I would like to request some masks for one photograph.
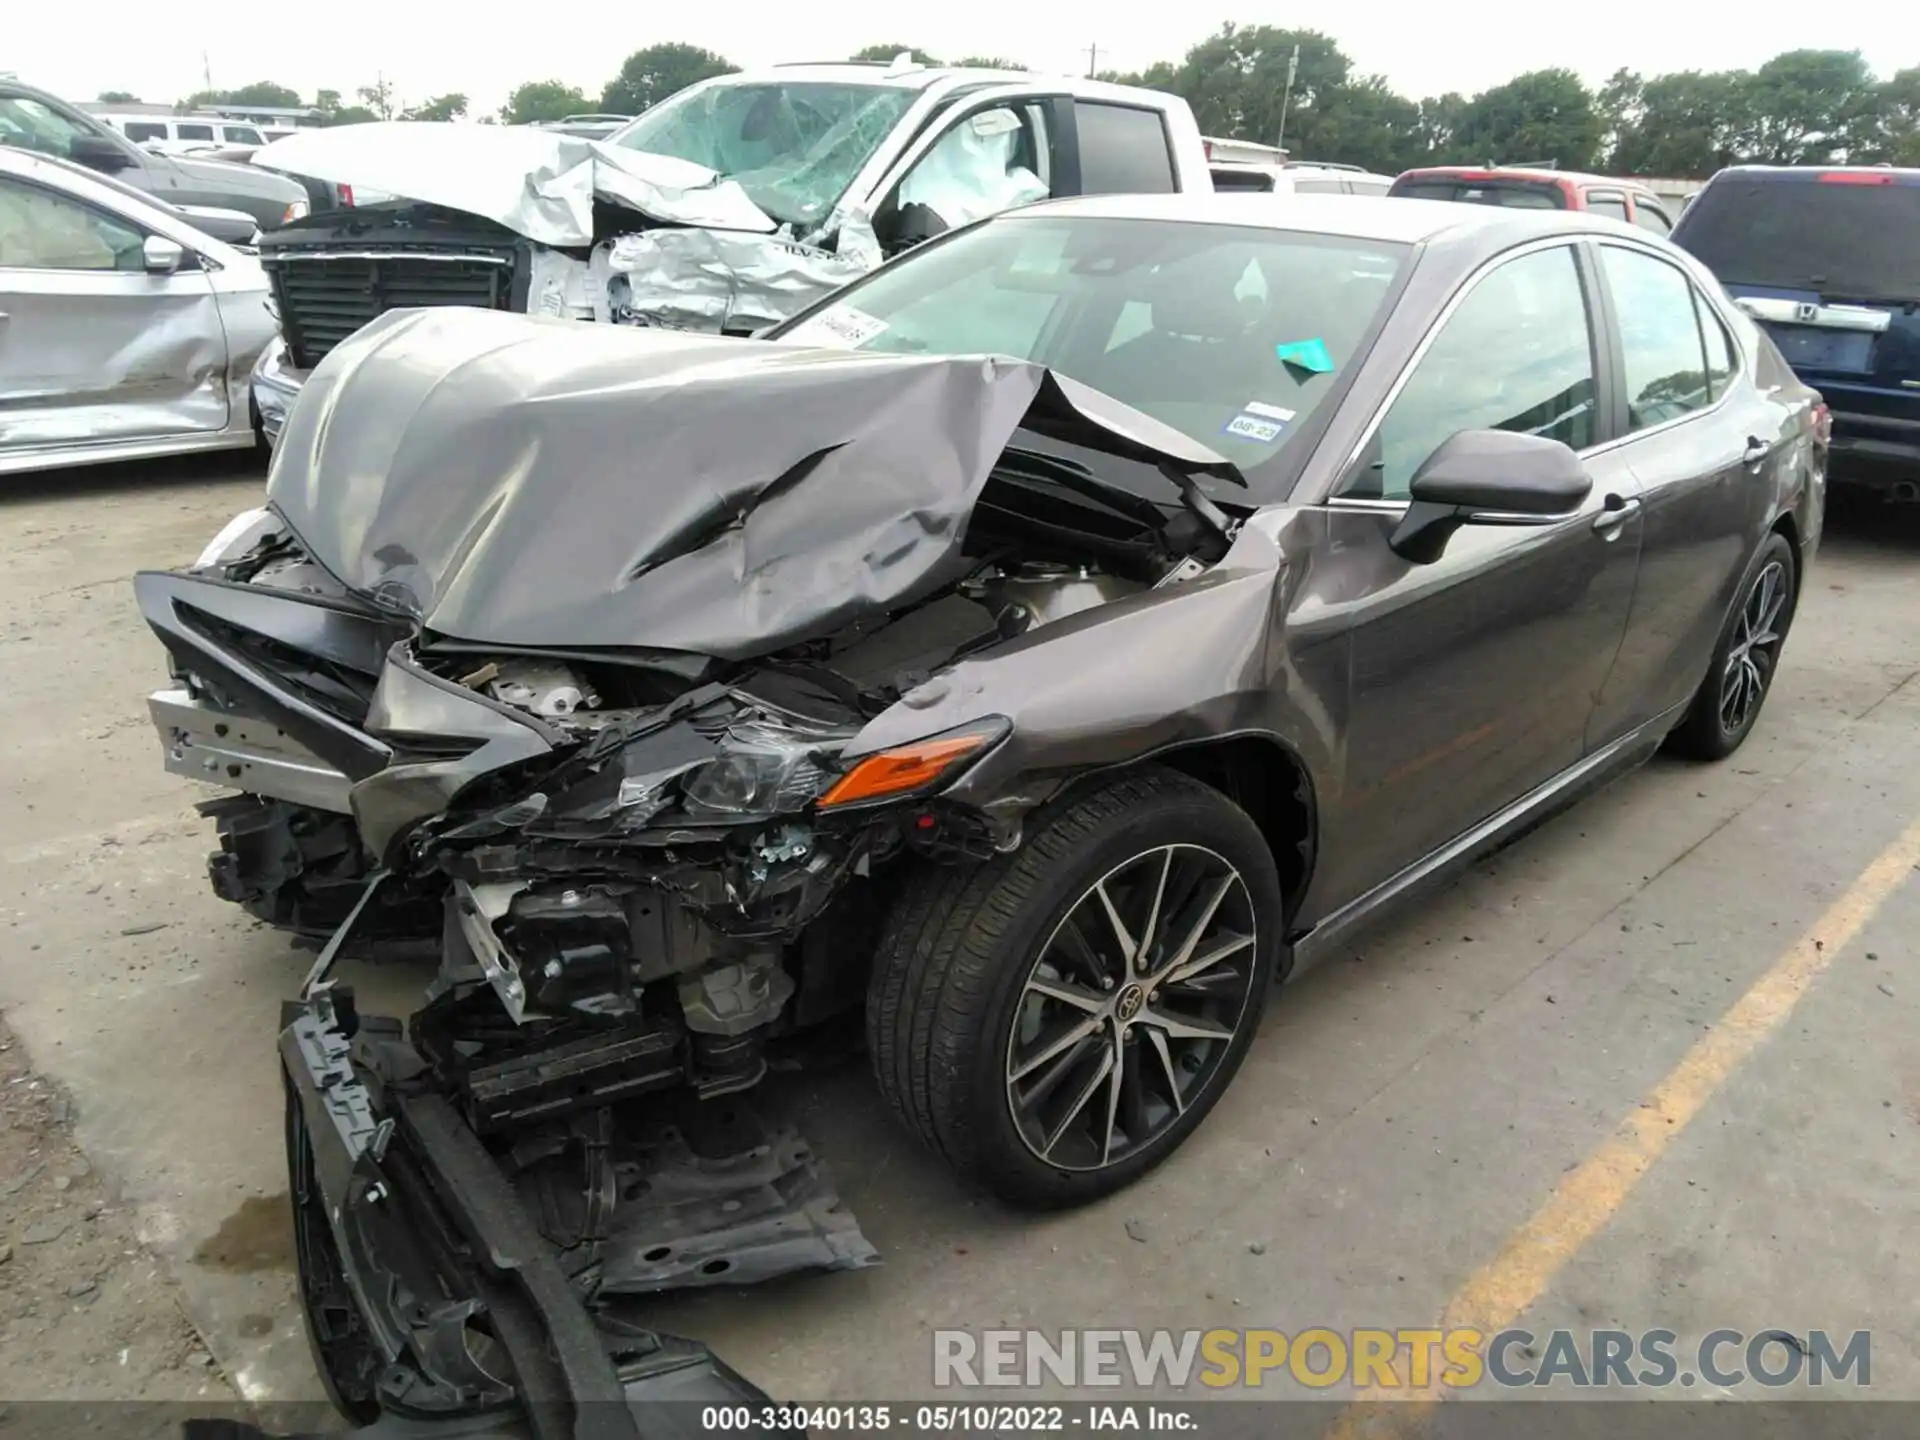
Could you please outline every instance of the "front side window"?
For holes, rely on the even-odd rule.
[[[137,143],[167,139],[167,125],[163,122],[129,121],[124,124],[124,132],[129,139]]]
[[[33,150],[63,158],[70,158],[75,140],[91,133],[54,109],[31,97],[0,93],[0,143],[23,149]]]
[[[1586,203],[1589,212],[1624,222],[1628,219],[1626,203],[1624,196],[1611,193],[1588,195]]]
[[[1630,429],[1638,431],[1682,416],[1710,404],[1706,362],[1692,283],[1677,267],[1641,252],[1610,245],[1601,247],[1603,269],[1620,327]]]
[[[1593,443],[1595,432],[1595,371],[1587,305],[1573,249],[1559,246],[1508,260],[1485,274],[1445,321],[1383,417],[1365,464],[1340,492],[1354,497],[1405,500],[1416,469],[1448,438],[1465,430],[1500,429],[1557,439],[1577,450]]]
[[[1048,196],[1049,159],[1038,108],[999,106],[967,115],[949,128],[903,177],[885,210],[889,239],[908,244]]]
[[[0,176],[0,269],[13,268],[91,271],[144,271],[143,236],[126,223],[48,190]]]
[[[774,333],[784,340],[906,354],[998,353],[1042,364],[1104,392],[1205,444],[1246,470],[1258,495],[1260,467],[1283,454],[1337,382],[1341,368],[1355,362],[1406,262],[1405,245],[1238,226],[1033,215],[1011,216],[930,246],[844,289],[834,302]]]
[[[212,141],[214,137],[214,127],[210,124],[186,123],[177,123],[177,137],[184,141]]]
[[[241,126],[222,126],[222,138],[229,143],[259,146],[264,143],[260,134],[251,127]]]
[[[1080,155],[1081,193],[1088,195],[1170,193],[1176,189],[1164,121],[1157,110],[1078,100],[1074,107]]]
[[[1307,194],[1338,194],[1347,193],[1343,181],[1327,178],[1303,178],[1294,180],[1294,189],[1296,193]]]
[[[805,224],[823,221],[850,183],[899,123],[920,93],[914,88],[888,85],[831,83],[733,83],[721,81],[682,92],[658,104],[611,139],[623,147],[691,161],[738,182],[761,209],[778,221]]]

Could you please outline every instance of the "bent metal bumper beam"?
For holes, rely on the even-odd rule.
[[[768,1397],[698,1344],[623,1323],[598,1324],[579,1299],[499,1168],[446,1100],[407,1083],[410,1052],[394,1023],[356,1017],[349,991],[326,988],[308,1000],[286,1003],[279,1047],[289,1094],[288,1140],[304,1301],[317,1360],[337,1405],[370,1421],[359,1436],[493,1435],[534,1440],[670,1440],[697,1434],[704,1406],[764,1404]],[[317,1298],[345,1290],[358,1317],[362,1356],[343,1362],[337,1325],[316,1324]],[[473,1344],[475,1319],[481,1319],[505,1360]],[[383,1094],[362,1082],[349,1056],[366,1056]],[[371,1396],[342,1395],[342,1381],[364,1378]]]

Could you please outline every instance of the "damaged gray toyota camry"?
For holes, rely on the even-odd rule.
[[[317,367],[274,454],[265,508],[236,518],[191,568],[139,575],[138,598],[174,672],[151,704],[172,768],[238,792],[209,802],[217,893],[323,947],[281,1034],[304,1294],[320,1366],[349,1414],[464,1415],[503,1407],[755,1393],[704,1351],[631,1320],[635,1296],[875,1258],[801,1137],[748,1109],[750,1092],[806,1034],[866,1051],[898,1118],[967,1180],[1025,1207],[1083,1203],[1140,1177],[1199,1127],[1243,1061],[1271,987],[1330,951],[1361,921],[1661,747],[1715,759],[1741,744],[1762,708],[1821,526],[1826,410],[1700,266],[1658,239],[1586,215],[1407,202],[1227,196],[1093,199],[1032,206],[938,238],[753,341],[446,309],[385,314]],[[422,1006],[402,1021],[360,1015],[331,974],[339,956],[414,952],[438,960]]]

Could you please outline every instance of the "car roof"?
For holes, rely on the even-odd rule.
[[[1639,190],[1646,189],[1645,183],[1629,177],[1614,177],[1587,172],[1523,167],[1487,166],[1440,166],[1417,168],[1403,172],[1397,180],[1438,179],[1450,178],[1483,181],[1514,180],[1551,183],[1568,182],[1583,185],[1598,185]]]
[[[1176,99],[1166,92],[1072,75],[971,67],[911,65],[895,68],[888,62],[835,62],[831,63],[789,63],[731,73],[700,84],[830,83],[898,88],[925,91],[941,86],[964,84],[1038,84],[1079,97],[1125,99],[1136,105],[1172,103]]]
[[[1388,203],[1373,197],[1225,192],[1151,195],[1105,195],[1040,202],[1010,213],[1012,218],[1040,215],[1177,221],[1324,234],[1391,243],[1416,244],[1455,239],[1471,241],[1477,237],[1504,240],[1573,233],[1620,233],[1629,227],[1579,211],[1510,209],[1503,207],[1463,205],[1445,201],[1395,198]]]
[[[1885,165],[1817,165],[1783,166],[1744,164],[1724,168],[1711,177],[1712,181],[1744,179],[1810,182],[1828,175],[1841,174],[1866,178],[1888,177],[1887,183],[1909,184],[1920,183],[1920,168]]]

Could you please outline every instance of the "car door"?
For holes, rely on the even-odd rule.
[[[1342,786],[1321,851],[1330,870],[1320,897],[1331,909],[1396,875],[1582,759],[1589,715],[1621,642],[1633,589],[1639,540],[1631,474],[1601,449],[1610,398],[1605,334],[1592,321],[1596,280],[1583,245],[1556,241],[1512,252],[1480,271],[1451,301],[1380,409],[1327,503],[1327,579],[1312,586],[1313,608],[1349,629],[1350,678]],[[1391,550],[1388,539],[1408,508],[1408,483],[1420,463],[1450,435],[1481,427],[1559,438],[1583,456],[1595,484],[1577,514],[1530,527],[1469,524],[1456,532],[1437,562],[1412,564]]]
[[[1607,309],[1617,330],[1621,370],[1619,435],[1610,452],[1629,466],[1640,485],[1642,561],[1626,637],[1593,718],[1592,744],[1598,745],[1688,700],[1703,675],[1748,557],[1770,518],[1772,487],[1767,467],[1780,424],[1778,415],[1743,380],[1746,364],[1716,308],[1681,266],[1653,249],[1611,240],[1596,246]]]
[[[212,283],[190,254],[172,273],[149,273],[144,252],[147,233],[128,218],[44,185],[0,174],[0,397],[0,449],[57,446],[218,431],[229,423],[225,336]]]

